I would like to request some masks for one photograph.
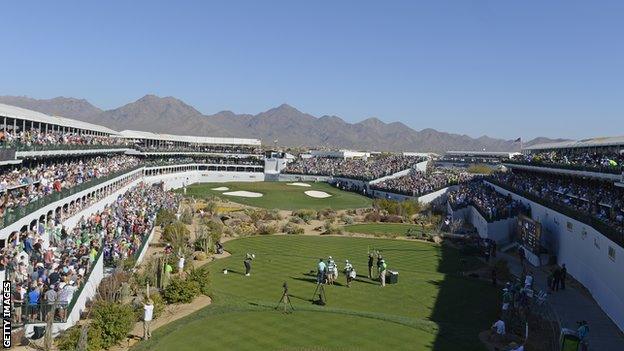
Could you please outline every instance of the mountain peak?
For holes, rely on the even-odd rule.
[[[430,128],[417,131],[400,122],[386,123],[373,116],[358,123],[348,123],[336,116],[324,116],[319,118],[301,111],[290,105],[285,103],[264,112],[255,115],[245,114],[236,114],[230,111],[223,111],[213,116],[206,116],[182,101],[173,97],[162,97],[152,94],[148,94],[133,102],[110,111],[101,111],[84,100],[64,97],[42,100],[25,97],[0,96],[0,102],[46,113],[73,118],[110,127],[117,130],[131,129],[181,135],[222,136],[259,138],[269,142],[279,137],[280,145],[317,147],[321,145],[336,148],[346,148],[391,151],[413,151],[478,150],[509,151],[518,149],[519,144],[509,140],[495,139],[484,136],[475,139],[468,136],[441,132]],[[535,142],[545,142],[550,139],[539,138],[534,141],[524,142],[525,147]]]
[[[291,113],[303,113],[294,107],[286,103],[284,103],[276,107],[271,109],[266,112],[270,112]]]
[[[385,125],[385,123],[379,119],[375,117],[370,117],[368,118],[363,120],[357,123],[357,124],[365,126],[374,127],[376,127]]]

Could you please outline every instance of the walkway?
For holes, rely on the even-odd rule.
[[[567,279],[566,290],[560,290],[556,292],[549,292],[548,301],[560,318],[563,327],[577,329],[577,321],[586,320],[590,327],[589,340],[590,350],[609,351],[624,351],[624,335],[612,320],[607,316],[585,288],[577,282]],[[537,268],[529,265],[529,269],[533,272],[535,290],[541,290],[548,291],[546,287],[549,270],[552,266],[541,267]],[[508,261],[511,272],[517,276],[521,276],[522,270],[518,256],[497,252],[497,258],[504,258]]]

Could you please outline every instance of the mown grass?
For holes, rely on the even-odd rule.
[[[187,187],[187,196],[192,196],[203,198],[213,195],[238,203],[251,206],[272,209],[274,208],[287,210],[308,209],[319,209],[330,208],[338,210],[343,209],[362,208],[371,206],[372,202],[369,198],[354,193],[342,191],[331,186],[325,183],[309,183],[311,187],[304,187],[289,185],[285,182],[232,182],[230,183],[209,183],[197,184]],[[262,193],[264,196],[257,198],[250,198],[224,195],[222,191],[216,191],[211,189],[219,187],[228,187],[230,191],[248,191]],[[323,191],[333,196],[327,198],[321,199],[308,196],[304,192],[310,190]]]
[[[343,229],[348,232],[385,236],[406,236],[410,229],[417,233],[422,233],[422,226],[412,224],[394,223],[364,223],[362,224],[356,224],[344,226]],[[425,228],[425,233],[430,233],[429,229]]]
[[[454,350],[483,350],[477,336],[479,331],[487,328],[495,317],[498,304],[496,289],[481,281],[463,277],[461,271],[476,268],[479,264],[475,259],[462,257],[455,249],[425,243],[362,238],[301,236],[268,236],[241,239],[228,242],[224,245],[233,256],[209,264],[213,304],[198,312],[155,331],[152,340],[137,344],[136,350],[419,350],[449,351]],[[316,285],[314,272],[318,258],[332,255],[342,270],[345,258],[352,261],[358,274],[352,288],[347,288],[342,273],[336,285],[325,287],[328,304],[322,307],[310,304]],[[386,258],[390,269],[399,271],[399,284],[380,287],[378,283],[367,278],[367,252],[374,249],[381,251]],[[273,309],[281,296],[283,282],[288,282],[295,313],[283,314]],[[247,252],[256,253],[251,277],[244,277],[242,259]],[[230,274],[222,275],[222,269],[228,269]]]

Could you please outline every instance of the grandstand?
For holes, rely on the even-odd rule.
[[[624,136],[616,137],[597,138],[536,145],[524,149],[522,155],[517,155],[505,163],[508,167],[544,172],[589,177],[608,180],[622,180],[624,172]]]
[[[179,202],[167,189],[181,187],[194,182],[263,181],[264,162],[259,139],[181,136],[135,131],[118,132],[102,126],[0,104],[0,121],[2,125],[0,136],[0,191],[3,195],[0,205],[0,279],[10,281],[27,295],[34,288],[41,293],[41,301],[15,302],[23,311],[12,327],[18,327],[26,323],[28,336],[37,325],[45,324],[46,312],[53,308],[43,300],[43,292],[60,283],[61,308],[64,312],[55,315],[54,331],[64,330],[77,322],[88,301],[93,297],[100,281],[104,276],[104,268],[112,262],[129,257],[141,258],[150,236],[156,211],[162,207],[170,208]],[[103,220],[108,224],[106,236],[98,229]],[[130,232],[116,231],[117,226],[129,226],[134,229]]]
[[[439,160],[439,162],[461,165],[470,164],[491,164],[498,165],[520,154],[516,152],[503,152],[481,151],[447,151]]]
[[[587,288],[598,303],[620,329],[624,329],[624,284],[619,278],[624,268],[624,137],[605,138],[532,146],[519,153],[469,152],[448,151],[439,161],[428,154],[393,154],[341,151],[312,152],[298,158],[280,151],[263,152],[259,139],[183,136],[126,130],[118,132],[105,127],[0,104],[0,121],[2,125],[0,159],[0,191],[3,195],[0,205],[0,278],[18,284],[26,291],[36,286],[44,290],[61,281],[66,291],[62,301],[66,313],[58,315],[54,325],[55,332],[76,324],[103,277],[105,267],[132,256],[140,262],[153,233],[155,214],[160,208],[174,208],[181,198],[168,190],[198,183],[253,181],[275,180],[284,181],[324,181],[342,189],[354,191],[371,197],[439,204],[453,220],[460,219],[472,224],[480,237],[505,245],[517,243],[518,217],[524,216],[541,225],[542,233],[536,246],[525,247],[528,261],[537,266],[553,262],[567,265],[569,273]],[[51,307],[42,301],[34,307],[22,302],[25,319],[14,326],[27,325],[27,333],[32,333],[34,327],[45,323],[44,316]],[[465,165],[475,163],[505,166],[510,170],[487,176],[466,173]]]

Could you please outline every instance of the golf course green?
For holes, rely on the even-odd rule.
[[[369,207],[373,203],[369,198],[353,193],[340,190],[325,183],[307,183],[309,187],[290,185],[285,182],[231,182],[229,183],[209,183],[197,184],[187,187],[187,196],[202,198],[215,195],[228,200],[245,205],[270,209],[296,210],[301,209],[317,209],[331,208],[336,210]],[[225,192],[248,191],[262,194],[262,197],[247,197],[226,195]],[[332,195],[326,198],[316,198],[306,195],[305,191],[320,191]],[[227,191],[212,190],[226,186]]]
[[[417,225],[412,224],[394,223],[364,223],[362,224],[356,224],[344,226],[343,229],[348,232],[355,233],[369,234],[373,235],[382,236],[406,236],[410,229],[418,233],[422,233],[422,227]]]
[[[384,239],[310,236],[282,236],[256,236],[227,242],[224,247],[232,256],[209,263],[213,303],[208,307],[154,331],[152,340],[136,344],[133,350],[402,350],[468,351],[484,349],[478,339],[478,332],[488,328],[497,315],[497,290],[488,283],[463,276],[460,272],[476,268],[481,265],[476,259],[462,256],[453,248],[420,242]],[[311,304],[316,286],[315,270],[318,260],[332,255],[341,271],[347,258],[352,262],[358,275],[350,288],[346,287],[344,274],[340,274],[337,284],[325,287],[327,306],[319,306]],[[399,271],[399,282],[382,288],[377,281],[368,278],[366,253],[370,250],[379,250],[387,260],[389,270]],[[288,285],[294,312],[286,314],[275,308],[282,295],[282,285],[285,281]],[[256,254],[250,277],[245,276],[242,261],[247,252]],[[222,273],[225,268],[229,274]]]

